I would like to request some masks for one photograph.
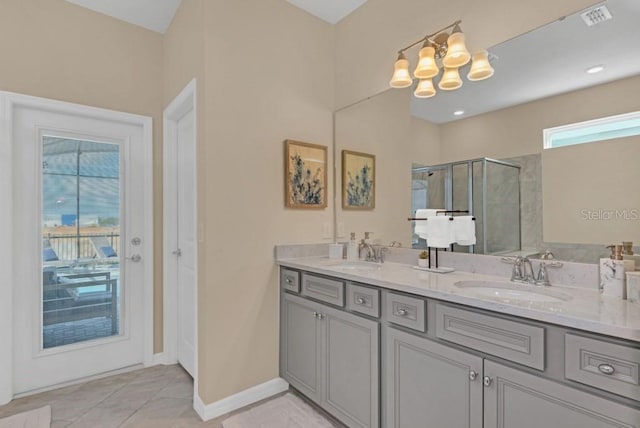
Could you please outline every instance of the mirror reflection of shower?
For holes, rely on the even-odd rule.
[[[412,171],[412,214],[418,209],[426,208],[467,211],[476,218],[476,230],[477,244],[473,246],[465,246],[453,245],[453,251],[481,254],[498,254],[521,250],[520,217],[520,167],[509,163],[487,158],[482,158],[432,166],[413,166]],[[427,242],[412,234],[412,248],[426,248]]]

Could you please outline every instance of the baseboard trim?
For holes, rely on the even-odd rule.
[[[166,355],[164,352],[159,353],[153,354],[153,356],[151,365],[167,365],[169,364],[167,360]]]
[[[205,405],[197,393],[194,396],[194,408],[203,421],[207,421],[239,409],[278,394],[285,391],[289,388],[288,382],[281,378],[275,378],[271,380],[235,394],[213,403]]]

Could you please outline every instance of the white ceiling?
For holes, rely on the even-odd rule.
[[[469,65],[460,73],[464,83],[462,88],[451,92],[439,91],[435,97],[428,99],[417,99],[412,96],[411,109],[413,115],[435,123],[443,123],[508,107],[587,87],[640,74],[640,0],[609,0],[604,2],[614,18],[591,27],[586,25],[578,13],[490,48],[489,52],[499,58],[492,62],[496,72],[492,78],[478,82],[470,82],[466,80]],[[585,70],[600,63],[606,67],[603,72],[588,75]],[[452,115],[457,109],[466,111],[461,117]],[[415,57],[411,51],[409,58],[415,65]],[[389,58],[390,68],[394,58]]]
[[[168,28],[182,0],[66,0],[66,1],[124,21],[164,34]],[[368,0],[286,0],[290,3],[330,23],[335,24],[365,3]]]
[[[311,14],[332,24],[335,24],[364,4],[368,0],[286,0],[290,3],[306,11]]]
[[[127,22],[140,26],[159,33],[165,33],[171,22],[180,4],[181,0],[66,0],[66,1]]]

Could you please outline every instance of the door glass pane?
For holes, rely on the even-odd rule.
[[[120,304],[121,292],[120,271],[120,233],[121,229],[120,202],[120,148],[119,144],[86,141],[45,135],[43,139],[42,190],[42,335],[44,349],[112,336],[120,334]]]

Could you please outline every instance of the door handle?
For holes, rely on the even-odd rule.
[[[137,254],[135,254],[130,257],[124,257],[128,260],[133,261],[131,262],[137,263],[141,261],[142,259],[141,255]]]
[[[181,257],[182,256],[182,252],[180,248],[178,248],[178,249],[172,252],[172,254],[178,257]]]

